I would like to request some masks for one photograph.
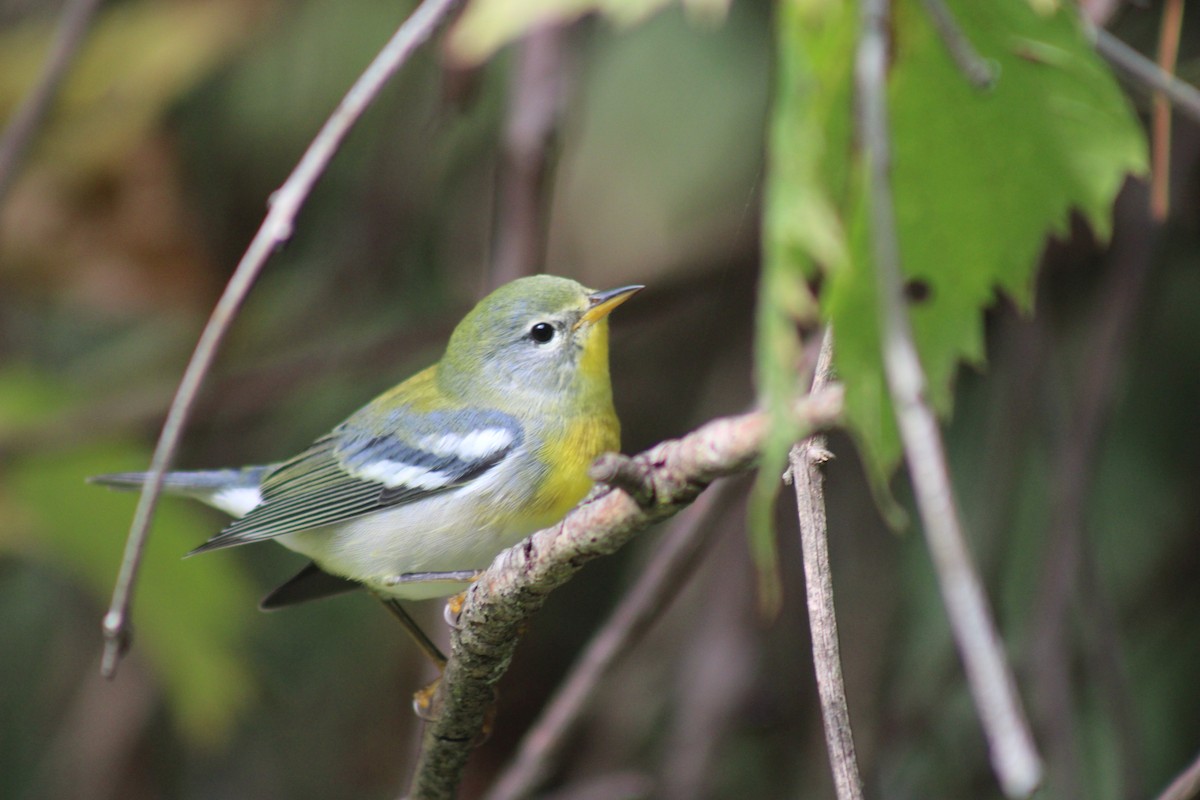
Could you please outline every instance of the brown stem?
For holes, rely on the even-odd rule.
[[[1169,210],[1169,187],[1171,136],[1171,102],[1162,90],[1158,88],[1153,95],[1151,200],[1151,213],[1154,220],[1160,223],[1166,220]],[[1183,0],[1166,0],[1160,30],[1158,66],[1167,75],[1174,75],[1182,26]]]
[[[830,457],[823,436],[812,436],[793,447],[790,456],[790,474],[796,495],[805,577],[807,603],[815,672],[829,757],[837,796],[840,800],[863,800],[863,790],[856,757],[843,678],[827,538],[826,512],[821,465]],[[831,329],[826,329],[813,379],[813,391],[819,391],[830,379],[833,341]]]
[[[496,190],[495,239],[490,275],[491,289],[514,279],[541,271],[543,267],[552,165],[551,150],[565,98],[565,29],[556,25],[530,32],[518,47]]]
[[[13,184],[22,158],[31,140],[53,103],[64,80],[76,58],[101,0],[70,0],[63,10],[48,57],[39,81],[26,97],[13,115],[0,140],[0,205]]]

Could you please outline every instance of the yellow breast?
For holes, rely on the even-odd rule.
[[[548,466],[549,472],[533,504],[534,511],[544,527],[556,522],[587,494],[594,482],[588,477],[588,469],[597,456],[604,452],[619,450],[620,444],[619,423],[614,413],[577,419],[566,424],[565,435],[549,437],[540,454],[542,462]]]

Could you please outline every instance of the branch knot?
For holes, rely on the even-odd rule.
[[[603,453],[595,460],[589,469],[589,475],[593,480],[623,491],[631,497],[641,509],[648,509],[656,504],[656,492],[652,477],[652,466],[644,463],[637,458],[632,458],[619,453]]]

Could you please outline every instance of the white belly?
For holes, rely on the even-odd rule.
[[[325,571],[361,582],[379,593],[403,599],[422,599],[452,595],[464,590],[468,582],[437,580],[397,583],[397,577],[415,573],[440,573],[484,570],[501,550],[511,546],[549,521],[515,523],[511,509],[522,506],[521,499],[498,492],[492,484],[503,483],[503,476],[489,474],[476,484],[329,526],[279,536],[275,541],[314,560]]]

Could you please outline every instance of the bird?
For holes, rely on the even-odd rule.
[[[608,314],[644,287],[638,283],[598,292],[567,278],[537,274],[509,282],[484,297],[456,326],[440,360],[372,400],[294,457],[280,462],[233,469],[170,471],[164,476],[163,492],[192,498],[229,514],[235,519],[188,556],[270,539],[310,559],[304,569],[265,597],[259,606],[267,611],[364,587],[379,598],[431,659],[443,666],[446,659],[399,603],[459,594],[501,552],[533,532],[558,522],[592,487],[587,468],[599,454],[620,449],[620,425],[614,409],[609,366]],[[91,482],[119,489],[136,489],[146,482],[149,473],[129,472],[94,476]]]

